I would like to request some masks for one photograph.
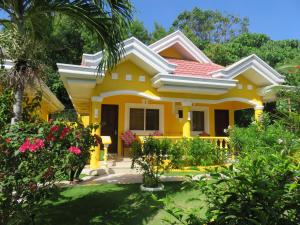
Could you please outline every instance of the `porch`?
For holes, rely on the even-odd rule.
[[[107,145],[104,158],[106,163],[108,155],[112,155],[118,158],[124,157],[124,148],[121,138],[121,134],[129,129],[138,136],[141,140],[146,136],[156,133],[154,138],[167,138],[175,141],[184,137],[189,138],[197,136],[217,145],[233,157],[234,153],[230,152],[226,130],[230,126],[234,126],[234,112],[241,109],[254,108],[255,112],[255,117],[257,120],[262,112],[263,106],[258,102],[252,101],[245,99],[232,99],[213,101],[205,103],[200,99],[196,101],[181,101],[177,100],[169,101],[160,101],[134,95],[113,95],[101,99],[97,98],[92,98],[90,116],[80,116],[85,124],[94,123],[99,123],[102,127],[95,132],[101,136],[107,136],[111,138],[111,143]],[[91,169],[99,169],[100,151],[100,147],[96,147],[91,156]]]

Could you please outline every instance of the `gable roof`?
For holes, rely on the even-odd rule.
[[[194,45],[192,41],[191,41],[179,30],[178,30],[174,32],[161,39],[150,45],[149,44],[149,48],[153,50],[154,52],[158,53],[172,46],[177,44],[177,45],[181,46],[181,51],[182,49],[185,53],[185,54],[190,56],[190,59],[203,63],[212,63],[212,62],[198,47]]]
[[[138,61],[140,66],[144,66],[147,71],[151,70],[151,69],[157,73],[161,72],[162,73],[170,73],[174,71],[176,65],[174,65],[158,54],[154,52],[147,46],[143,43],[134,37],[131,37],[123,42],[122,44],[124,47],[124,52],[122,58],[124,60],[131,57]],[[102,51],[94,54],[83,54],[82,61],[82,66],[87,66],[92,67],[96,69],[98,65],[102,58]]]
[[[253,54],[247,57],[246,57],[227,67],[226,68],[211,72],[212,77],[222,78],[233,79],[242,73],[246,73],[249,70],[253,70],[257,73],[259,78],[265,80],[265,83],[267,83],[270,85],[276,84],[280,84],[284,82],[284,77],[275,70],[264,61],[256,55],[254,54]],[[251,81],[251,78],[254,82],[255,84],[255,78],[257,77],[249,77]],[[256,82],[258,82],[257,79]]]
[[[210,63],[202,63],[195,61],[186,60],[178,59],[174,59],[168,58],[167,60],[172,63],[175,64],[176,64],[176,68],[174,72],[174,75],[185,75],[201,77],[211,77],[211,72],[219,70],[224,68],[225,67],[216,64]]]

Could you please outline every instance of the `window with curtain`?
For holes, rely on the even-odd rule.
[[[132,130],[145,130],[154,131],[159,130],[159,109],[154,109],[134,108],[130,108],[129,125],[129,129]]]
[[[192,111],[192,131],[204,131],[205,128],[204,123],[204,112],[202,111]]]

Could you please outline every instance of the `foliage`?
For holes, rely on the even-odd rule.
[[[284,40],[276,41],[272,40],[267,36],[263,34],[249,33],[244,33],[223,44],[215,43],[217,44],[211,43],[203,50],[215,63],[225,66],[233,63],[244,57],[248,56],[251,54],[256,54],[270,65],[270,66],[275,67],[284,63],[299,56],[300,41],[296,40]]]
[[[223,43],[237,36],[242,33],[248,32],[248,24],[249,22],[247,18],[240,18],[236,16],[228,14],[223,14],[219,11],[205,10],[196,7],[191,11],[185,11],[179,14],[175,20],[172,25],[174,29],[179,29],[183,30],[188,27],[194,35],[200,40],[209,43]]]
[[[152,33],[151,34],[151,43],[153,43],[161,39],[166,36],[169,32],[162,26],[156,22],[154,24],[154,29]]]
[[[226,156],[227,152],[221,149],[208,141],[198,138],[186,139],[182,138],[184,139],[177,141],[173,144],[171,146],[168,152],[169,158],[173,167],[177,168],[181,168],[185,166],[206,166],[210,165],[223,164],[226,160]]]
[[[0,55],[2,62],[4,57],[12,60],[14,64],[2,77],[1,82],[7,80],[13,89],[15,95],[14,110],[14,114],[11,123],[13,124],[21,119],[23,97],[25,86],[32,85],[41,78],[41,73],[43,70],[43,60],[45,61],[45,51],[51,31],[54,16],[58,14],[66,16],[76,23],[91,31],[97,38],[100,47],[103,51],[102,59],[99,63],[99,70],[113,68],[121,58],[123,47],[120,43],[123,39],[124,33],[131,19],[131,5],[128,0],[112,1],[83,1],[77,0],[73,1],[53,0],[49,1],[41,0],[22,1],[11,0],[0,2],[0,11],[5,12],[0,20],[0,24],[6,28],[0,33],[0,51],[5,53]]]
[[[165,167],[165,163],[164,163],[167,158],[167,153],[171,143],[169,140],[160,140],[156,139],[150,136],[144,140],[143,145],[137,141],[134,142],[132,146],[133,154],[132,163],[132,167],[137,165],[139,169],[143,174],[143,184],[147,187],[157,187],[160,182],[159,176],[164,173]]]
[[[150,34],[147,30],[142,22],[136,19],[131,22],[129,29],[128,37],[134,37],[138,39],[144,43],[147,44],[149,44],[151,39],[151,35]]]
[[[231,167],[222,174],[216,174],[215,181],[211,182],[203,181],[201,189],[206,194],[209,207],[207,215],[209,221],[208,224],[270,224],[299,224],[300,220],[299,215],[300,197],[299,166],[294,165],[291,160],[279,154],[265,155],[255,155],[249,154],[238,163],[235,168]]]
[[[4,127],[5,125],[9,123],[12,116],[13,95],[13,93],[11,90],[7,89],[3,89],[1,90],[0,101],[0,129]]]
[[[30,218],[34,220],[35,211],[53,192],[56,188],[55,184],[66,176],[63,175],[80,164],[85,164],[89,158],[90,148],[98,144],[98,137],[91,135],[92,129],[97,128],[93,126],[85,128],[79,124],[71,124],[67,125],[59,121],[51,123],[26,123],[20,122],[1,130],[0,149],[0,187],[1,191],[0,198],[0,212],[1,224],[8,224],[8,222],[12,224],[27,223]]]
[[[300,145],[298,137],[294,133],[287,131],[285,127],[278,121],[272,124],[267,121],[268,117],[266,115],[261,123],[253,123],[247,128],[243,128],[235,127],[230,130],[230,143],[237,152],[244,153],[249,153],[255,149],[259,149],[262,154],[267,153],[274,153],[278,152],[284,154],[292,154],[298,149]]]

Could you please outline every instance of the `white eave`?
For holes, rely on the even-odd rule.
[[[265,62],[256,55],[252,53],[252,55],[242,59],[235,63],[223,69],[218,70],[210,73],[213,77],[217,78],[232,79],[243,73],[245,73],[250,70],[254,71],[258,76],[257,77],[250,77],[250,81],[252,79],[253,83],[257,84],[259,87],[261,82],[262,86],[266,86],[266,84],[271,85],[275,85],[282,84],[284,81],[284,77],[271,67]],[[259,78],[264,80],[259,83],[258,79],[255,78]]]
[[[212,61],[196,46],[180,31],[178,30],[174,32],[161,39],[150,45],[149,44],[149,48],[153,50],[154,52],[158,53],[172,46],[177,44],[181,46],[188,55],[193,59],[199,62],[204,63],[212,63]]]
[[[160,73],[171,73],[175,70],[176,66],[176,65],[171,63],[152,50],[147,46],[137,39],[133,37],[131,37],[123,42],[123,44],[124,50],[122,58],[123,60],[127,58],[128,57],[133,57],[138,60],[142,63],[149,68],[150,68],[151,72]],[[100,50],[100,52],[90,55],[92,54],[83,54],[82,60],[82,64],[86,66],[97,67],[102,58],[102,53]]]
[[[154,77],[153,76],[152,80],[153,87],[157,88],[158,91],[163,92],[168,92],[189,93],[204,94],[213,95],[217,95],[226,93],[230,89],[236,87],[237,80],[220,79],[214,78],[208,78],[191,76],[183,75],[163,74],[159,74]]]

